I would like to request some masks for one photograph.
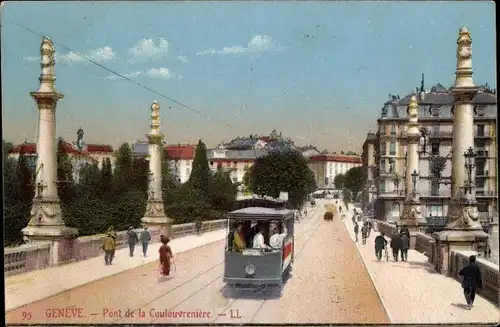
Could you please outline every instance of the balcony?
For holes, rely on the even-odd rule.
[[[497,197],[497,193],[496,191],[480,189],[476,189],[476,198],[495,198]]]
[[[382,190],[378,192],[378,197],[381,198],[403,198],[405,197],[405,193],[404,190],[394,190],[390,191],[386,190],[382,191]]]
[[[453,132],[437,131],[430,131],[428,135],[429,139],[452,139],[453,135]]]
[[[489,175],[488,171],[482,170],[477,170],[476,173],[476,177],[487,178]]]
[[[477,131],[477,129],[474,133],[474,137],[477,139],[491,139],[492,137],[493,136],[489,134],[491,133],[486,133],[483,131]]]
[[[476,154],[476,158],[488,158],[489,156],[489,151],[483,150],[477,150]]]

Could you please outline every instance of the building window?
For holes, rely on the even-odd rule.
[[[431,115],[434,117],[439,117],[440,115],[440,111],[438,106],[435,106],[431,107]]]
[[[394,142],[390,142],[390,155],[396,155],[396,143]]]
[[[380,192],[383,192],[381,193],[385,192],[385,185],[386,187],[385,182],[385,180],[381,180],[380,183]]]
[[[386,144],[385,142],[381,142],[380,145],[380,151],[381,155],[386,155]]]
[[[479,106],[477,107],[476,108],[476,112],[477,116],[482,117],[486,116],[485,115],[486,110],[485,106]]]
[[[479,176],[484,176],[485,168],[485,162],[481,160],[476,160],[476,175]]]
[[[443,207],[439,205],[432,205],[427,207],[427,216],[430,217],[443,217]]]
[[[479,190],[484,191],[485,181],[484,179],[477,179],[475,185],[476,183],[476,189]]]
[[[485,135],[485,125],[483,124],[478,124],[477,127],[477,136],[482,137]]]
[[[391,128],[390,132],[392,136],[396,135],[396,126],[395,124],[391,124]]]
[[[439,196],[439,183],[435,181],[431,182],[431,196]]]
[[[434,155],[438,156],[439,154],[440,144],[437,142],[433,142],[431,145],[431,154]]]
[[[381,173],[385,173],[386,171],[386,163],[385,159],[382,159],[380,162],[380,171]]]

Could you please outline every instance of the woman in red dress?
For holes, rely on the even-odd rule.
[[[161,237],[161,240],[162,244],[159,250],[160,268],[161,272],[161,276],[164,278],[169,276],[170,272],[170,259],[174,257],[173,256],[170,246],[168,244],[170,240],[166,237]]]

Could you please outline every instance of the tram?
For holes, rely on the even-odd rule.
[[[240,289],[262,290],[270,286],[281,286],[291,268],[294,257],[294,211],[285,208],[285,203],[278,201],[267,200],[258,202],[252,201],[245,203],[240,203],[240,208],[227,214],[227,222],[230,229],[227,238],[224,267],[224,282],[229,286]],[[263,240],[264,246],[260,245],[259,241],[254,242],[254,239],[259,232],[264,237],[258,236],[259,240]],[[257,204],[262,206],[247,206]],[[255,248],[253,243],[257,243]]]

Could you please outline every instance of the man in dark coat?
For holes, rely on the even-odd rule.
[[[358,242],[359,226],[357,222],[355,222],[354,225],[355,241],[356,242]]]
[[[408,250],[410,246],[410,240],[407,236],[406,234],[400,234],[401,236],[401,260],[403,261],[407,261],[408,254]]]
[[[375,251],[377,259],[380,261],[382,257],[382,250],[386,247],[387,243],[387,241],[384,236],[384,233],[382,233],[376,237],[375,240]]]
[[[402,241],[401,240],[401,235],[396,232],[398,231],[394,231],[393,235],[391,237],[391,241],[390,245],[392,249],[393,257],[395,262],[399,261],[398,260],[399,251],[401,248]]]
[[[138,236],[136,232],[134,230],[132,226],[130,226],[127,232],[129,248],[130,252],[130,257],[133,257],[134,253],[135,247],[139,240],[138,241]]]
[[[468,305],[469,311],[473,305],[476,293],[476,288],[482,288],[482,281],[481,272],[479,268],[476,264],[476,258],[474,255],[469,257],[469,264],[459,271],[459,275],[463,276],[462,287],[464,290],[464,294]]]

